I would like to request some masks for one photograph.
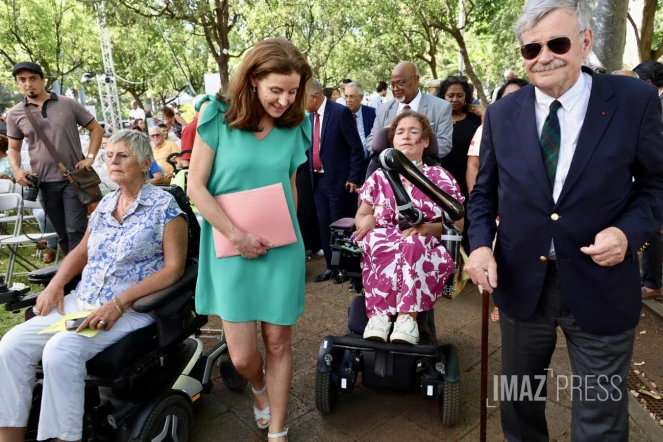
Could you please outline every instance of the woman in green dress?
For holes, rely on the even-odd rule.
[[[311,76],[311,69],[301,52],[291,43],[283,39],[268,39],[257,44],[247,55],[224,93],[200,101],[200,115],[188,177],[188,194],[203,216],[196,302],[196,310],[202,314],[215,314],[221,316],[229,350],[234,366],[251,385],[255,398],[254,413],[257,426],[262,429],[269,427],[269,440],[286,439],[285,420],[292,375],[291,327],[303,312],[305,288],[305,253],[296,215],[296,193],[295,176],[297,167],[306,160],[305,152],[311,145],[311,125],[305,114],[305,84]],[[298,243],[274,248],[268,241],[233,225],[213,196],[248,190],[282,183]],[[214,228],[224,235],[239,251],[239,256],[216,258],[212,233]],[[266,352],[265,369],[257,345],[257,321],[261,321],[261,330]]]

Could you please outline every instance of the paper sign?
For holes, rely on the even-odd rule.
[[[77,313],[73,313],[65,316],[53,324],[39,332],[39,334],[55,333],[62,332],[75,332],[75,330],[67,330],[65,324],[66,320],[76,319],[86,317],[92,312],[79,312]],[[92,329],[86,328],[77,334],[88,337],[94,337],[102,330],[98,329]]]

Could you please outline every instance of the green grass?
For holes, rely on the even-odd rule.
[[[16,314],[6,311],[4,305],[0,305],[0,338],[10,329],[23,321],[24,316],[22,311]],[[42,268],[53,264],[43,264],[41,258],[32,258],[31,255],[35,254],[35,247],[31,245],[19,248],[19,255],[25,258],[38,267]],[[30,284],[26,275],[12,277],[12,286],[14,282],[23,283],[31,287],[31,292],[41,291],[44,288],[40,285]],[[0,274],[4,276],[7,266],[8,258],[6,255],[0,254]],[[15,272],[22,272],[26,270],[17,264],[15,266]]]

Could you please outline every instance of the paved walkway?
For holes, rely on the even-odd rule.
[[[346,330],[348,305],[354,295],[347,291],[347,284],[341,290],[339,285],[315,284],[310,281],[323,269],[323,261],[308,263],[306,304],[305,313],[293,330],[294,360],[294,375],[287,420],[290,430],[289,441],[298,441],[399,441],[454,441],[473,442],[479,440],[479,398],[481,310],[481,297],[474,286],[470,286],[456,300],[438,300],[435,312],[438,337],[441,341],[455,344],[460,352],[462,414],[460,423],[452,428],[443,427],[439,422],[437,401],[423,401],[419,393],[399,394],[371,390],[358,385],[352,395],[340,396],[334,413],[322,416],[315,407],[315,366],[318,349],[323,336],[343,334]],[[243,393],[234,393],[227,390],[217,377],[213,393],[204,396],[195,404],[193,442],[246,441],[266,440],[266,432],[259,431],[253,422],[252,399],[249,388]],[[569,441],[571,400],[568,391],[562,390],[557,398],[554,386],[549,385],[547,412],[551,441]],[[658,442],[663,440],[663,431],[637,406],[631,407],[630,442]],[[489,333],[489,396],[493,390],[492,375],[499,374],[501,365],[499,325],[491,323]],[[556,374],[571,374],[564,337],[560,335],[551,366]],[[498,407],[489,410],[488,441],[503,441]],[[209,325],[216,326],[221,322],[216,320]]]

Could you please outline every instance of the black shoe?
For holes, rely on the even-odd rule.
[[[326,269],[324,272],[319,275],[315,277],[313,281],[317,283],[318,282],[322,282],[330,280],[332,278],[333,272],[331,269]]]

